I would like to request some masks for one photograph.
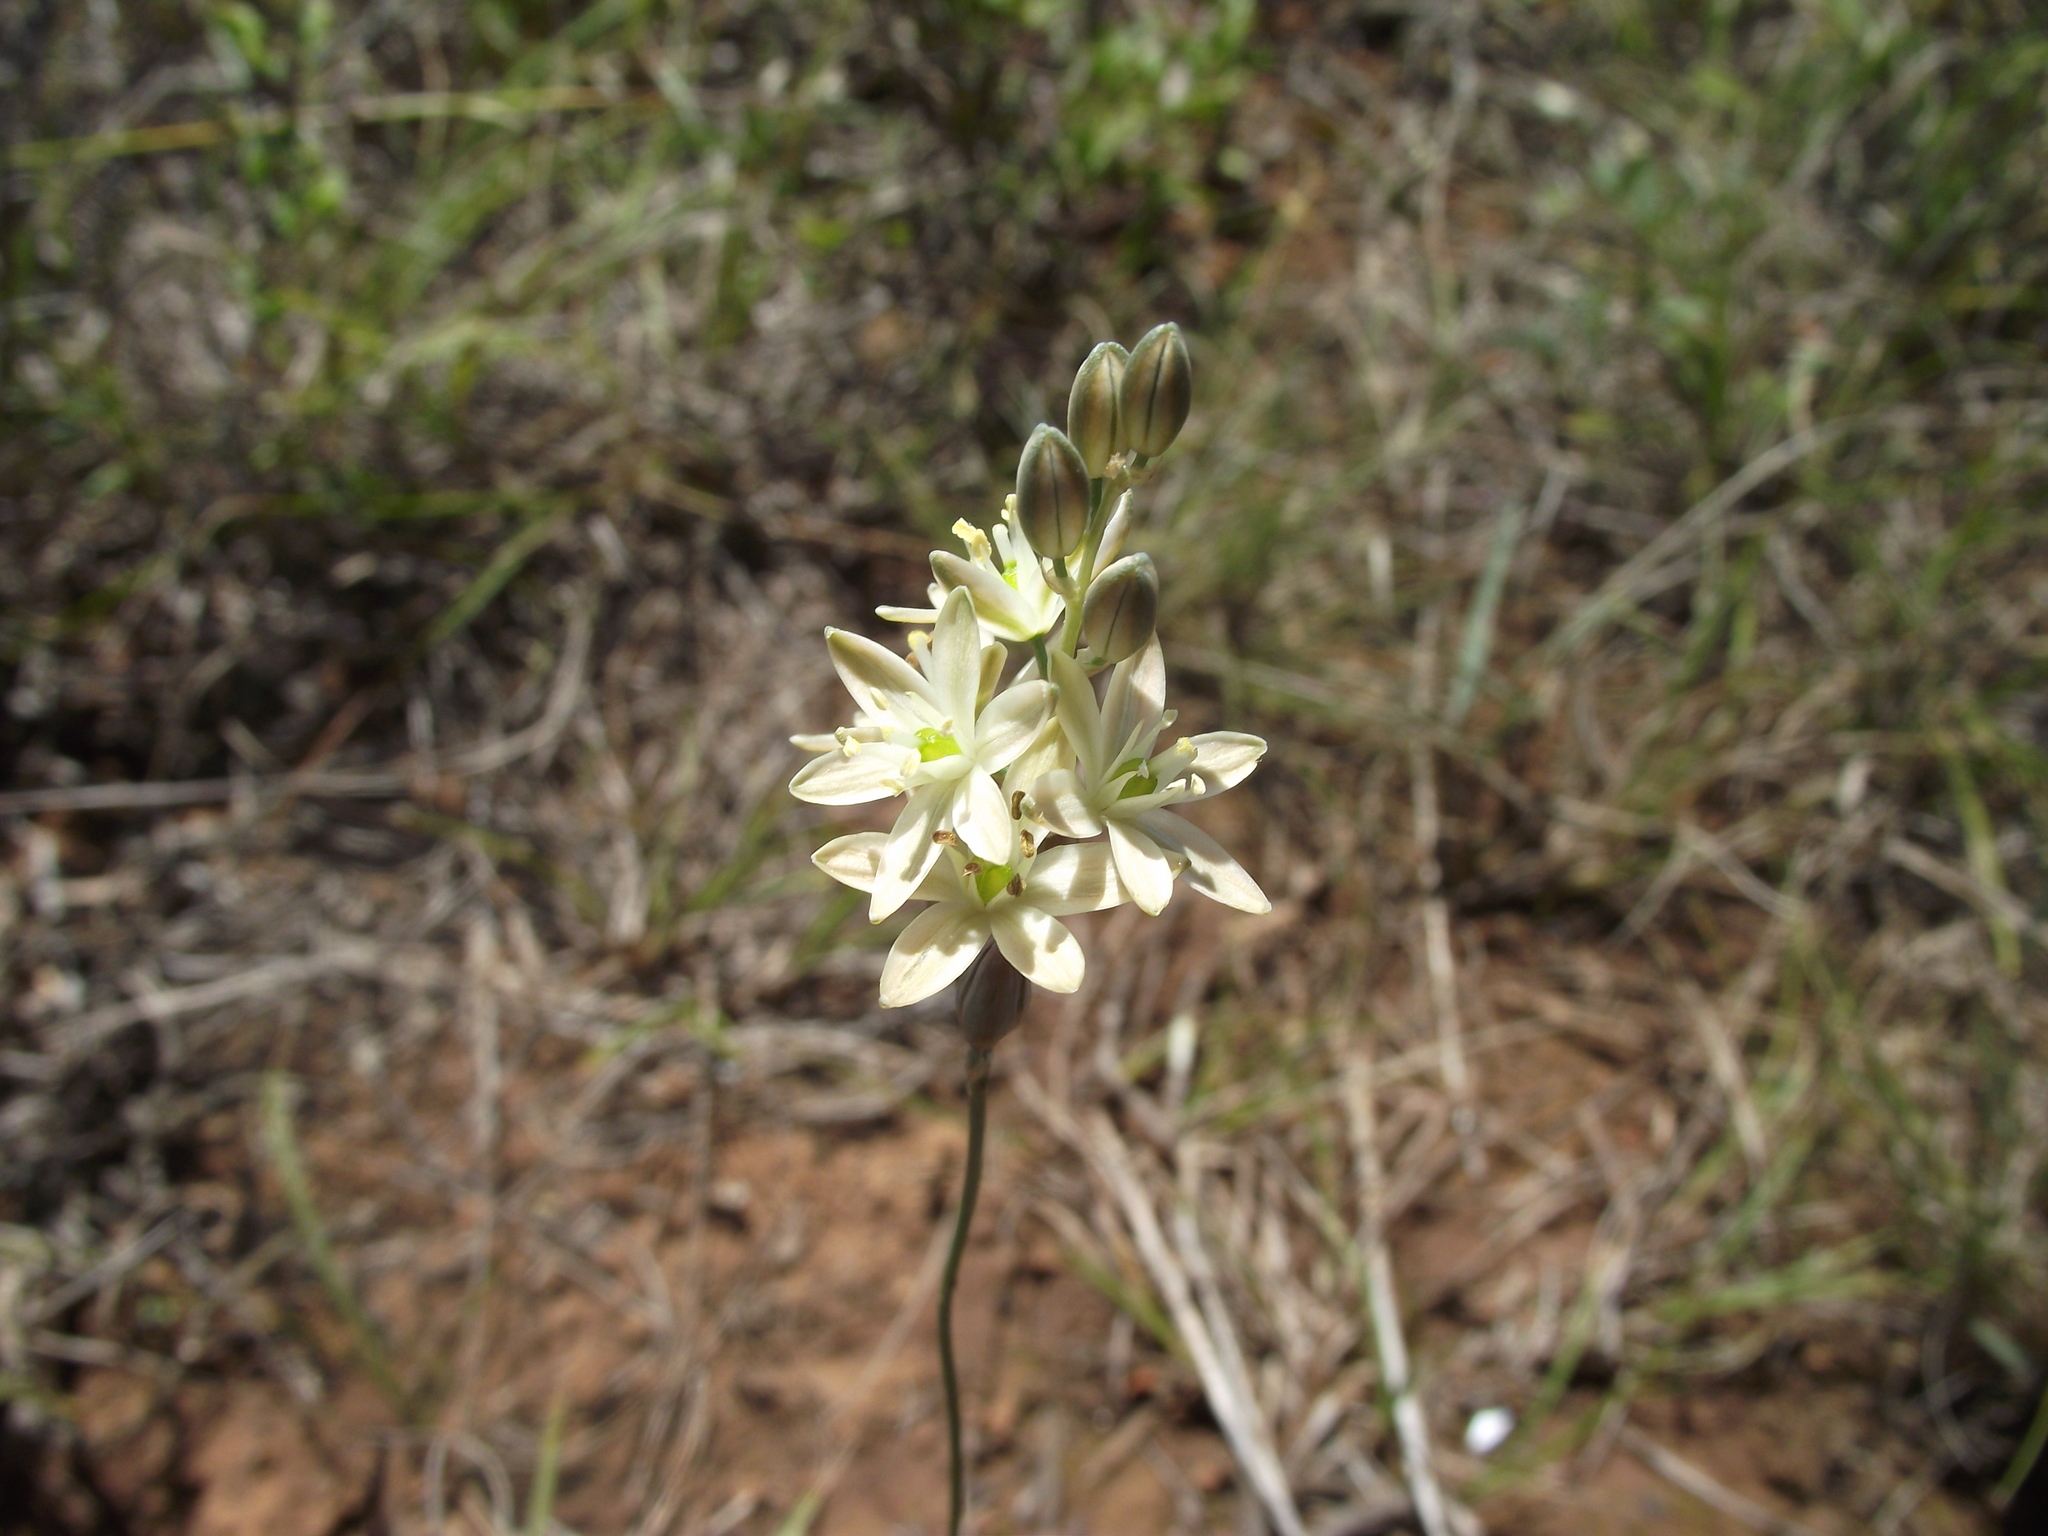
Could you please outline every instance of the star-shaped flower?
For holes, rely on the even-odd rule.
[[[1164,706],[1165,667],[1157,639],[1113,669],[1101,705],[1080,663],[1056,651],[1050,659],[1059,689],[1057,713],[1075,765],[1043,775],[1030,787],[1026,804],[1036,818],[1056,833],[1081,839],[1106,833],[1120,879],[1140,908],[1155,915],[1171,900],[1174,877],[1184,871],[1195,890],[1230,907],[1261,914],[1271,904],[1250,876],[1210,836],[1165,807],[1204,799],[1240,782],[1256,767],[1267,747],[1263,739],[1243,733],[1218,731],[1180,739],[1155,754],[1156,739],[1174,717]]]
[[[876,610],[880,617],[897,622],[931,624],[949,592],[965,589],[988,638],[1024,643],[1052,632],[1065,612],[1064,600],[1047,582],[1039,560],[1019,525],[1014,496],[1007,498],[1003,518],[990,535],[961,519],[952,530],[968,548],[968,558],[937,550],[930,557],[935,578],[930,590],[932,609],[884,606]]]
[[[991,939],[1020,975],[1051,992],[1071,993],[1080,986],[1086,967],[1081,946],[1059,917],[1114,907],[1128,900],[1106,843],[1064,844],[1037,853],[1030,833],[1020,831],[1009,863],[993,863],[971,858],[957,846],[947,846],[916,888],[912,898],[934,903],[908,924],[887,956],[879,988],[883,1007],[903,1006],[929,997],[956,979]],[[859,832],[829,842],[814,855],[814,864],[836,880],[860,890],[873,890],[891,858],[888,835]]]
[[[839,749],[809,762],[790,782],[791,794],[816,804],[857,804],[907,792],[908,801],[888,837],[872,883],[871,920],[881,921],[911,897],[940,854],[934,834],[951,831],[975,855],[996,865],[1008,860],[1016,834],[1011,811],[994,777],[1029,747],[1049,714],[1054,692],[1043,680],[1020,681],[995,693],[1006,654],[1001,644],[984,645],[968,592],[956,589],[945,599],[929,642],[915,648],[923,671],[878,644],[848,631],[827,629],[830,657],[861,713],[861,722],[838,733]]]

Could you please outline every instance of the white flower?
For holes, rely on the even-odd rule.
[[[831,658],[862,716],[837,735],[838,748],[801,768],[789,785],[793,795],[816,804],[846,805],[907,793],[909,799],[888,838],[872,884],[871,921],[881,921],[910,898],[939,855],[935,834],[951,831],[978,857],[998,864],[1009,860],[1016,833],[1011,811],[993,777],[1026,750],[1045,724],[1054,692],[1043,680],[1020,681],[994,694],[1006,654],[1000,645],[983,645],[971,600],[963,589],[945,598],[929,642],[917,648],[923,671],[870,640],[846,631],[827,629]]]
[[[1080,663],[1055,651],[1051,659],[1059,692],[1056,712],[1076,765],[1044,774],[1030,787],[1027,804],[1032,814],[1055,832],[1082,839],[1106,832],[1119,877],[1141,909],[1155,915],[1170,901],[1175,875],[1185,870],[1190,886],[1225,905],[1255,913],[1270,911],[1270,902],[1249,875],[1211,837],[1165,807],[1207,798],[1242,781],[1257,765],[1267,748],[1263,739],[1243,733],[1215,732],[1180,739],[1163,751],[1153,752],[1157,736],[1174,718],[1164,707],[1164,659],[1157,640],[1114,668],[1101,705]]]
[[[908,924],[887,956],[879,987],[883,1007],[900,1006],[926,999],[956,979],[991,938],[1011,965],[1033,983],[1053,992],[1071,993],[1079,987],[1086,968],[1081,946],[1059,917],[1113,907],[1129,900],[1105,843],[1063,844],[1034,855],[1028,832],[1019,836],[1014,863],[993,864],[971,859],[949,847],[917,886],[913,898],[934,903]],[[860,890],[874,890],[891,857],[887,835],[859,832],[832,841],[815,853],[813,863],[834,879]]]
[[[994,547],[989,536],[964,520],[956,522],[953,531],[967,547],[968,559],[937,550],[931,557],[936,580],[929,588],[933,609],[879,606],[878,615],[891,621],[925,624],[936,623],[937,610],[951,591],[966,589],[987,637],[1023,643],[1050,633],[1063,617],[1065,603],[1046,581],[1038,559],[1018,523],[1014,495],[1006,500],[1002,522],[993,529]]]

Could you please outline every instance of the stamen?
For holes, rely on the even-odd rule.
[[[963,867],[963,873],[969,876],[977,876],[982,873],[984,867],[979,860],[970,859]]]
[[[932,833],[932,842],[942,846],[959,846],[960,840],[952,830],[942,829]]]
[[[1020,874],[1013,877],[1007,887],[1008,893],[1015,897],[1021,897],[1024,891],[1024,877]]]
[[[1019,832],[1020,845],[1023,855],[1028,858],[1035,857],[1036,849],[1035,839],[1028,830]]]
[[[1013,820],[1021,820],[1023,803],[1026,797],[1026,792],[1020,789],[1012,792],[1010,812]]]

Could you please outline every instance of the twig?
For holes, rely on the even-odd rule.
[[[1468,1173],[1477,1178],[1483,1171],[1483,1158],[1475,1142],[1476,1116],[1472,1082],[1463,1044],[1447,904],[1441,894],[1442,868],[1436,852],[1442,831],[1432,746],[1418,737],[1410,743],[1411,790],[1417,881],[1421,893],[1424,963],[1429,985],[1442,1075],[1452,1106],[1452,1121]],[[1441,611],[1433,601],[1422,608],[1412,649],[1411,709],[1418,718],[1433,714]],[[1440,532],[1448,480],[1440,467],[1434,468],[1424,494],[1425,513],[1432,532]]]
[[[2036,919],[2021,900],[1945,863],[1917,845],[1897,836],[1886,839],[1882,849],[1886,858],[1973,907],[1988,920],[2005,923],[2014,930],[2048,946],[2048,926]]]
[[[1764,1536],[1815,1536],[1809,1528],[1789,1518],[1779,1516],[1737,1493],[1644,1435],[1631,1425],[1621,1431],[1620,1442],[1654,1472],[1711,1507]]]
[[[692,1091],[690,1214],[684,1261],[687,1289],[663,1388],[643,1427],[641,1443],[627,1481],[630,1505],[643,1510],[633,1529],[634,1536],[663,1536],[671,1527],[685,1495],[689,1470],[708,1431],[708,1364],[715,1336],[705,1319],[706,1257],[705,1235],[713,1175],[716,1080],[707,1049],[700,1045],[700,1069]],[[645,1504],[645,1492],[652,1475],[653,1460],[676,1417],[685,1393],[690,1393],[690,1410],[673,1436],[662,1478],[652,1503]],[[927,1282],[923,1277],[932,1268],[929,1259],[913,1291],[920,1307]]]
[[[67,1061],[82,1056],[110,1036],[139,1022],[164,1019],[257,997],[334,972],[374,975],[385,968],[386,959],[377,946],[363,942],[344,942],[310,955],[279,957],[235,974],[185,988],[160,990],[126,1003],[108,1005],[54,1024],[45,1038],[46,1047]]]
[[[1765,1133],[1747,1079],[1739,1050],[1720,1012],[1695,983],[1680,977],[1675,986],[1706,1052],[1711,1073],[1728,1102],[1731,1121],[1753,1178],[1760,1175],[1769,1161]]]
[[[183,1213],[174,1211],[144,1233],[103,1258],[67,1283],[23,1310],[19,1319],[20,1326],[33,1327],[59,1315],[77,1302],[104,1288],[107,1284],[132,1270],[177,1236],[183,1225]]]
[[[1453,729],[1461,725],[1475,700],[1492,646],[1498,607],[1523,525],[1522,508],[1512,502],[1499,508],[1484,567],[1472,597],[1458,653],[1457,667],[1442,718]]]
[[[1452,1529],[1441,1490],[1435,1476],[1427,1428],[1413,1385],[1391,1265],[1382,1222],[1383,1174],[1377,1148],[1371,1046],[1369,1041],[1355,1053],[1344,1075],[1344,1101],[1360,1198],[1358,1239],[1366,1296],[1383,1383],[1403,1459],[1406,1480],[1424,1536],[1451,1536]]]

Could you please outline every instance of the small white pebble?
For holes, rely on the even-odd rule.
[[[1500,1447],[1515,1428],[1515,1415],[1505,1407],[1486,1407],[1476,1411],[1471,1415],[1464,1433],[1465,1449],[1473,1456],[1484,1457]]]

